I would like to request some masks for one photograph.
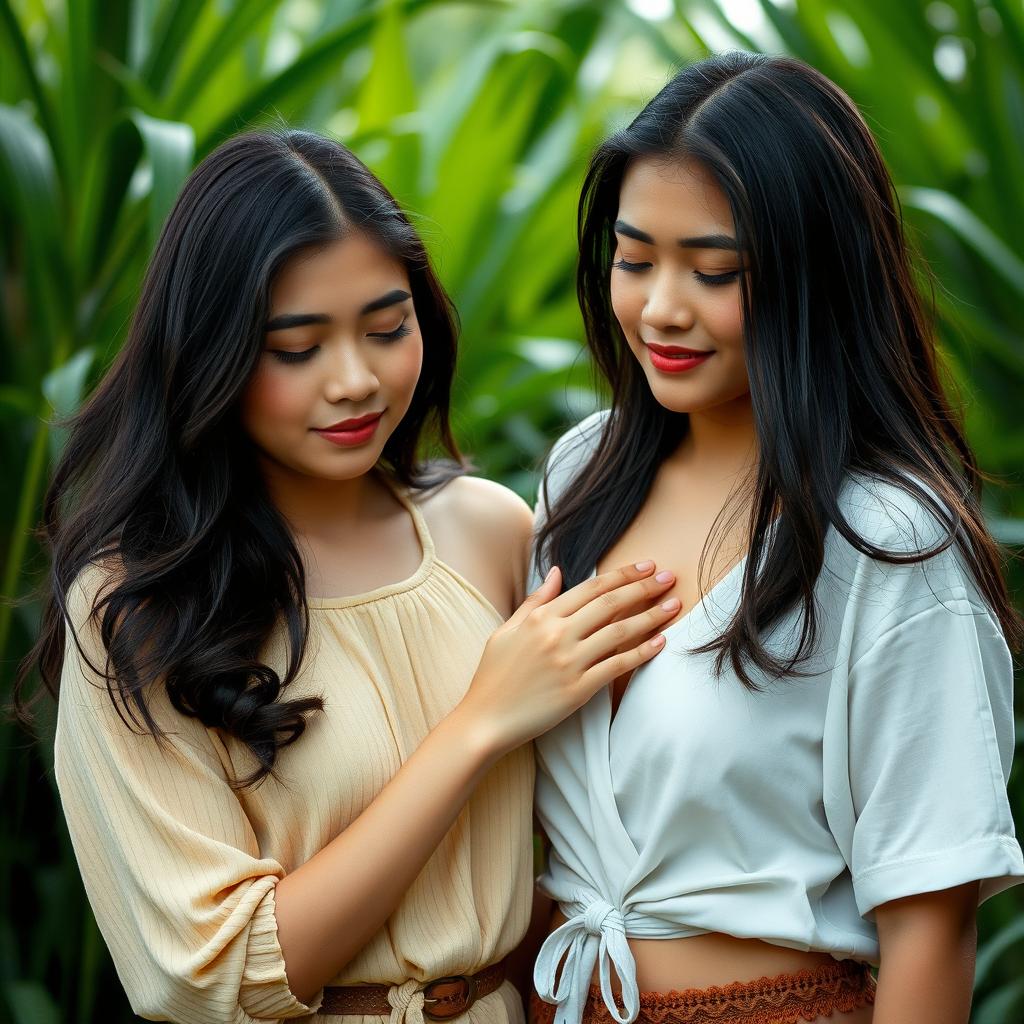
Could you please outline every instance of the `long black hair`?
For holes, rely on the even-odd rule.
[[[90,563],[114,567],[93,610],[108,657],[101,674],[126,726],[160,734],[146,700],[151,685],[164,685],[174,708],[243,741],[255,757],[256,769],[240,785],[255,783],[272,771],[278,751],[301,736],[309,713],[323,709],[321,698],[282,699],[300,667],[309,634],[303,565],[291,532],[268,496],[254,446],[240,426],[240,397],[259,362],[274,277],[295,252],[329,244],[354,231],[368,233],[405,267],[424,342],[423,366],[410,408],[383,448],[382,469],[398,482],[417,489],[438,486],[465,468],[447,424],[458,332],[453,307],[430,266],[422,241],[389,192],[349,150],[332,140],[301,130],[242,133],[223,143],[194,170],[183,189],[154,250],[126,344],[92,396],[70,422],[70,434],[44,501],[42,534],[53,555],[38,641],[20,667],[17,690],[24,713],[24,684],[36,665],[49,692],[59,695],[69,586]],[[288,638],[288,664],[282,675],[260,660],[261,648],[279,620]],[[421,438],[447,459],[422,460]]]
[[[898,201],[878,147],[853,101],[825,76],[795,59],[729,52],[680,70],[630,124],[601,145],[592,158],[579,201],[577,288],[588,344],[598,370],[613,390],[611,407],[594,456],[550,512],[538,536],[537,565],[560,564],[567,587],[583,579],[633,520],[645,501],[660,464],[686,434],[689,417],[666,410],[655,399],[612,311],[609,280],[620,189],[628,163],[639,158],[695,159],[711,172],[730,204],[739,246],[748,258],[742,293],[745,350],[759,458],[753,480],[748,549],[738,610],[719,637],[696,651],[718,651],[717,669],[728,660],[745,685],[756,689],[751,664],[775,677],[792,672],[813,648],[816,632],[813,589],[823,563],[826,529],[831,525],[857,550],[890,563],[916,561],[957,544],[1012,645],[1020,644],[1021,626],[1000,572],[999,549],[986,530],[980,508],[982,475],[940,378],[931,320],[916,289]],[[868,473],[907,490],[937,517],[947,535],[932,551],[885,552],[854,531],[837,502],[841,485],[850,471]],[[801,640],[784,658],[769,651],[760,639],[769,626],[799,603],[803,608]]]

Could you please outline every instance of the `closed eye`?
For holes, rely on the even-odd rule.
[[[411,332],[411,328],[407,326],[406,319],[404,317],[398,327],[391,331],[387,332],[370,332],[367,336],[379,339],[386,343],[396,341],[403,337],[407,336]]]
[[[737,279],[740,272],[741,271],[737,270],[718,274],[711,275],[702,273],[698,271],[693,271],[694,275],[701,283],[711,287],[725,285],[730,283]]]
[[[275,350],[271,350],[271,354],[281,363],[290,364],[304,362],[311,358],[314,353],[319,349],[318,345],[306,350],[297,351]]]
[[[651,264],[646,262],[642,263],[632,263],[620,258],[613,263],[613,267],[627,272],[638,273],[642,272],[650,268]]]

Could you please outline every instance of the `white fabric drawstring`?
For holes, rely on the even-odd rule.
[[[617,1024],[632,1024],[639,1012],[639,997],[634,960],[626,938],[622,912],[603,899],[581,895],[575,905],[583,908],[549,935],[542,946],[535,966],[534,981],[538,994],[545,1002],[558,1004],[554,1024],[580,1024],[595,963],[599,963],[600,988],[607,1009]],[[620,985],[624,1012],[616,1004],[611,985],[611,971],[613,967]],[[565,960],[560,977],[556,973],[564,955]]]
[[[424,1002],[423,983],[414,979],[410,979],[399,985],[393,985],[388,989],[387,998],[391,1008],[389,1024],[425,1024],[423,1013]]]

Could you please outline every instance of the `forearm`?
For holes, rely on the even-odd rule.
[[[292,992],[302,1001],[310,1000],[367,942],[397,906],[464,807],[480,778],[500,756],[494,745],[469,724],[457,709],[436,727],[361,815],[319,853],[279,881],[275,895],[279,939]]]
[[[976,886],[969,886],[965,894],[967,898],[959,907],[948,902],[945,907],[926,905],[924,897],[914,913],[903,913],[896,921],[880,926],[881,958],[873,1020],[874,1024],[919,1024],[922,1020],[934,1024],[967,1024],[970,1014],[976,952],[975,899]],[[958,890],[947,890],[951,896]]]

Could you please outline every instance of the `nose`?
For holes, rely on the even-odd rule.
[[[694,314],[687,296],[682,274],[673,268],[665,268],[655,271],[649,276],[650,288],[641,315],[643,322],[656,331],[688,330],[694,326]]]
[[[330,360],[325,360],[328,370],[324,383],[325,397],[333,404],[347,400],[357,404],[372,395],[380,388],[380,383],[359,345],[346,340],[334,346],[336,350]]]

